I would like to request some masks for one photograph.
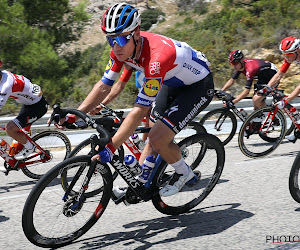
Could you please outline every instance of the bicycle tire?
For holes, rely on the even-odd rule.
[[[84,196],[84,200],[80,205],[76,206],[76,197],[79,193],[79,188],[86,177],[85,173],[89,168],[91,164],[91,156],[78,156],[67,159],[53,168],[40,179],[33,188],[28,197],[25,203],[22,216],[22,226],[25,235],[30,242],[39,247],[56,248],[69,244],[87,232],[99,219],[105,210],[111,197],[113,181],[111,172],[109,168],[106,164],[97,163],[96,169],[101,177],[101,184],[103,188],[100,194],[90,197]],[[74,176],[78,171],[78,167],[83,167],[84,172],[81,172],[80,177],[73,188],[72,194],[65,198],[65,192],[61,186],[60,179],[60,174],[65,167],[70,170],[74,170]]]
[[[224,108],[220,108],[211,111],[207,113],[201,118],[200,123],[201,124],[205,127],[208,133],[218,136],[224,146],[230,142],[234,136],[236,132],[237,128],[237,120],[235,115],[230,111]]]
[[[35,179],[39,179],[50,169],[67,158],[71,151],[71,143],[66,135],[58,131],[43,131],[32,138],[33,142],[34,141],[46,151],[50,153],[51,159],[43,163],[33,164],[26,166],[22,167],[21,169],[25,175],[31,178]],[[36,154],[40,150],[35,149]],[[42,155],[38,157],[43,157]]]
[[[300,159],[300,151],[299,151],[294,161],[290,172],[289,179],[289,190],[292,197],[296,202],[300,203],[300,192],[299,183]]]
[[[70,158],[81,155],[86,155],[93,156],[92,150],[91,146],[92,142],[91,138],[88,138],[76,146],[71,152],[68,158]],[[68,176],[68,169],[66,169],[62,171],[61,176],[61,180],[62,186],[66,191],[68,187],[70,182],[70,178]],[[124,160],[124,149],[122,145],[117,149],[116,153],[122,163]],[[99,188],[85,193],[88,195],[92,196],[97,194],[101,191],[101,187]],[[92,177],[90,181],[92,183],[97,182],[97,173],[95,173]],[[114,181],[116,179],[118,175],[117,171],[113,170],[113,174],[112,175]]]
[[[275,150],[279,146],[285,135],[286,127],[286,120],[284,115],[282,111],[278,110],[275,116],[277,119],[277,124],[271,120],[272,115],[274,111],[274,107],[264,107],[254,111],[246,120],[243,124],[240,130],[238,137],[238,144],[242,153],[248,157],[252,158],[256,158],[265,156],[269,154]],[[271,114],[268,118],[266,121],[266,114],[271,112]],[[263,121],[265,125],[261,128]],[[269,128],[268,127],[269,124],[271,124]]]
[[[185,159],[186,163],[195,171],[200,171],[201,175],[200,180],[193,186],[189,188],[186,184],[179,193],[168,197],[161,197],[159,194],[158,189],[166,185],[172,177],[174,173],[174,168],[164,161],[161,162],[155,175],[153,180],[153,184],[157,192],[152,198],[152,202],[155,208],[163,214],[172,215],[176,215],[188,212],[190,210],[203,201],[213,189],[217,183],[223,171],[225,159],[225,152],[224,147],[221,142],[216,136],[209,134],[198,134],[186,138],[179,143],[180,148],[190,151]],[[205,149],[200,159],[199,157],[199,152],[204,147]],[[193,159],[192,155],[196,155],[196,160]]]
[[[294,123],[291,123],[291,125],[287,130],[285,135],[289,135],[294,131],[295,127]]]

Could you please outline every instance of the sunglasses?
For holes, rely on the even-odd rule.
[[[296,53],[283,53],[284,56],[290,57],[294,55]]]
[[[125,36],[115,36],[117,37],[106,36],[106,38],[111,47],[114,47],[115,43],[119,44],[118,45],[123,47],[124,46],[129,42],[131,38],[134,34],[134,30],[133,32]]]

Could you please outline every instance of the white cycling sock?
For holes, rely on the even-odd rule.
[[[24,147],[27,149],[32,149],[34,147],[32,143],[31,143],[28,139],[25,145],[24,143]]]
[[[183,158],[181,156],[181,159],[177,162],[171,164],[172,167],[174,167],[176,173],[185,175],[185,176],[189,174],[190,170],[190,168],[185,162]]]

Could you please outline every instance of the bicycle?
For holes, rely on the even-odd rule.
[[[207,113],[201,118],[200,122],[206,129],[208,133],[214,134],[218,136],[224,146],[230,142],[234,136],[236,132],[237,128],[237,120],[236,116],[243,122],[245,121],[247,116],[247,112],[242,110],[237,109],[232,101],[235,98],[231,94],[220,90],[215,90],[214,92],[215,96],[223,102],[227,106],[212,110]]]
[[[237,130],[237,117],[244,123],[248,116],[247,112],[243,109],[238,110],[232,101],[235,98],[231,94],[220,90],[215,90],[215,96],[221,100],[227,106],[212,110],[207,113],[201,118],[200,123],[206,128],[207,132],[213,134],[217,135],[222,142],[224,146],[230,142],[234,136]],[[293,131],[295,127],[293,122],[285,134],[288,135]]]
[[[21,170],[28,177],[34,179],[40,179],[44,173],[60,162],[67,158],[71,151],[71,144],[67,136],[61,132],[55,131],[43,131],[35,135],[31,138],[29,131],[30,131],[31,125],[21,130],[20,130],[33,145],[34,145],[35,149],[33,153],[28,156],[23,160],[16,160],[13,156],[23,149],[23,145],[19,143],[12,143],[10,147],[6,150],[1,147],[0,150],[0,155],[4,160],[4,166],[6,170],[5,174],[8,175],[10,171],[15,170]],[[5,128],[1,128],[1,130],[5,130]]]
[[[242,153],[248,157],[255,158],[265,156],[271,153],[279,146],[285,135],[287,135],[286,130],[286,118],[284,113],[292,120],[292,125],[290,129],[294,129],[295,136],[298,138],[299,136],[297,131],[300,129],[300,125],[295,121],[297,121],[291,109],[297,110],[289,103],[281,110],[274,104],[286,97],[283,90],[274,88],[272,89],[264,89],[259,92],[263,95],[267,95],[271,94],[273,98],[272,105],[255,110],[246,120],[243,124],[240,130],[238,137],[238,143]]]
[[[124,118],[124,111],[116,111],[103,104],[99,104],[104,108],[98,115],[101,117],[95,119],[95,123],[102,126],[109,132],[112,137],[120,126]],[[88,155],[92,156],[97,153],[96,148],[93,137],[89,137],[80,143],[73,149],[69,155],[69,158],[76,156],[83,155]],[[177,143],[183,139],[187,137],[195,134],[206,133],[206,129],[202,125],[197,122],[191,121],[185,128],[175,135],[174,140]],[[121,162],[124,160],[125,152],[123,145],[128,148],[131,154],[139,161],[142,149],[135,145],[131,137],[125,141],[121,147],[117,149],[117,153]],[[141,134],[150,132],[151,127],[139,126],[134,132],[134,134]],[[76,126],[68,125],[71,129],[77,128],[79,129],[83,129],[87,127],[87,124],[81,120],[77,122]],[[67,171],[62,173],[62,184],[64,189],[66,189],[68,185],[67,179],[68,179]],[[95,174],[89,182],[97,182],[97,175]],[[113,171],[113,179],[114,181],[118,175],[117,171]],[[53,113],[60,112],[55,104]],[[115,201],[116,205],[122,201]]]
[[[126,195],[126,201],[133,204],[151,200],[155,208],[164,214],[173,215],[184,213],[195,207],[207,197],[219,180],[224,166],[225,156],[224,147],[218,138],[209,134],[196,134],[182,140],[178,144],[185,153],[184,158],[194,171],[198,170],[201,175],[198,182],[191,186],[186,186],[177,194],[170,197],[160,197],[159,189],[166,185],[174,173],[174,169],[159,156],[148,182],[144,185],[139,182],[119,159],[118,155],[114,155],[113,159],[109,164],[104,164],[98,161],[91,161],[91,156],[78,156],[67,159],[53,168],[39,180],[30,193],[25,204],[22,217],[23,231],[30,242],[41,247],[59,247],[69,244],[87,232],[98,220],[104,212],[112,195],[113,179],[110,167],[113,167],[129,186]],[[86,115],[76,110],[65,110],[65,112],[74,114],[85,120],[88,125],[96,129],[100,136],[94,136],[94,143],[98,144],[101,151],[110,140],[110,133]],[[69,184],[66,191],[62,187],[61,173],[68,170]],[[89,181],[96,171],[98,178],[97,187],[92,187],[95,192],[89,192]]]

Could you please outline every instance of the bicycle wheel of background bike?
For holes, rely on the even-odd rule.
[[[300,203],[300,190],[299,186],[300,182],[299,178],[300,178],[299,172],[300,170],[300,150],[294,161],[290,172],[289,181],[289,190],[291,195],[296,202]]]
[[[222,108],[218,109],[216,109],[211,111],[206,114],[201,118],[200,123],[201,124],[206,128],[208,134],[209,133],[218,136],[224,146],[231,141],[235,134],[237,129],[237,120],[234,114],[230,111],[226,109]]]
[[[53,168],[42,177],[33,188],[28,197],[25,203],[22,216],[22,225],[24,233],[30,242],[40,247],[55,248],[67,245],[87,232],[97,221],[101,216],[106,208],[111,196],[113,182],[111,171],[107,165],[97,162],[96,169],[98,172],[98,185],[102,187],[102,192],[92,196],[84,196],[83,203],[78,203],[79,198],[77,198],[87,172],[91,165],[91,156],[80,156],[67,159]],[[65,192],[61,185],[61,178],[60,173],[68,167],[69,179],[76,181],[71,194],[65,197]],[[74,175],[79,174],[77,179]],[[81,168],[82,172],[77,171]]]
[[[284,137],[286,129],[286,120],[284,115],[282,111],[278,110],[273,121],[271,119],[274,112],[274,107],[264,107],[253,112],[246,120],[243,124],[240,130],[238,138],[238,143],[242,153],[249,157],[255,158],[264,156],[269,154],[275,150],[279,146],[281,142]],[[271,113],[267,120],[266,118],[269,113]]]
[[[220,178],[224,166],[225,158],[225,153],[224,148],[220,140],[216,136],[209,134],[197,134],[199,135],[194,135],[183,140],[178,144],[186,153],[184,157],[186,163],[191,166],[195,173],[200,173],[199,181],[192,186],[185,185],[179,193],[168,197],[161,197],[158,192],[152,199],[153,204],[157,210],[165,214],[172,215],[177,215],[188,211],[196,206],[205,199],[215,186]],[[170,180],[175,173],[174,168],[170,165],[163,161],[159,166],[153,180],[153,184],[155,188],[159,189],[167,185]],[[201,158],[197,157],[204,146],[205,150]]]
[[[40,162],[36,164],[29,165],[26,167],[22,167],[21,169],[25,175],[29,177],[34,179],[38,179],[42,177],[46,172],[56,165],[64,160],[70,154],[71,148],[71,143],[66,135],[58,131],[43,131],[32,138],[33,142],[34,141],[46,151],[50,154],[51,158],[50,160],[43,163]],[[35,148],[35,153],[39,152],[39,150]],[[36,160],[34,158],[28,161]],[[39,159],[43,157],[42,154],[39,158]]]
[[[85,155],[93,156],[92,152],[91,139],[89,138],[82,142],[77,146],[73,149],[68,158],[71,158],[76,156]],[[90,184],[91,184],[89,189],[86,193],[86,195],[91,196],[92,196],[101,192],[102,187],[97,185],[94,185],[94,183],[98,183],[98,173],[96,170],[95,172],[90,180]],[[65,190],[67,189],[72,179],[69,178],[69,171],[70,170],[66,169],[62,171],[61,176],[61,182],[64,189]],[[119,159],[122,163],[124,160],[124,149],[122,145],[121,147],[116,150],[115,154],[117,154],[119,158]],[[112,171],[112,175],[114,181],[118,175],[118,174],[113,168]],[[94,190],[93,187],[97,187]]]

